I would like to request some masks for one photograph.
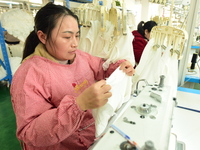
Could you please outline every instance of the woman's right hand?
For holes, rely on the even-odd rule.
[[[92,109],[100,107],[106,104],[108,100],[108,98],[112,96],[112,93],[110,92],[111,86],[107,84],[105,80],[101,80],[93,84],[82,92],[76,99],[76,101],[82,111],[83,110]]]

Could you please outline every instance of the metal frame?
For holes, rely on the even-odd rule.
[[[1,64],[4,69],[5,69],[6,73],[6,76],[1,79],[0,80],[0,81],[4,80],[9,82],[10,85],[12,81],[12,73],[10,65],[9,58],[7,52],[5,41],[4,36],[4,31],[5,31],[2,27],[0,22],[0,44],[3,57],[3,60],[0,59],[0,66]]]

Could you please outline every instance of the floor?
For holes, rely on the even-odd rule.
[[[0,82],[0,140],[1,150],[21,150],[20,145],[16,137],[16,126],[15,117],[10,99],[10,95],[9,90],[6,85]],[[186,145],[186,150],[190,150],[192,147],[192,150],[196,150],[195,148],[199,141],[200,137],[198,139],[194,137],[196,136],[200,136],[200,113],[195,112],[184,109],[179,108],[175,108],[174,113],[174,122],[172,131],[177,135],[178,140],[182,141],[187,144]],[[185,92],[180,92],[179,90],[177,98],[179,107],[180,106],[187,107],[200,110],[200,101],[199,95],[195,95],[196,97],[190,95]],[[194,84],[194,89],[200,90],[200,84]],[[199,105],[196,105],[197,102]]]
[[[20,145],[16,137],[16,124],[15,117],[10,99],[10,95],[9,90],[5,84],[0,83],[0,144],[1,150],[21,150]]]

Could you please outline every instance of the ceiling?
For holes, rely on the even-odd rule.
[[[1,7],[16,8],[16,7],[19,8],[29,7],[34,9],[41,8],[42,5],[47,3],[48,2],[52,1],[53,3],[53,0],[0,0],[0,5]],[[61,5],[65,3],[67,1],[63,0],[54,0],[54,3],[58,4],[62,4]]]
[[[21,5],[23,6],[21,7],[25,7],[23,5],[27,4],[30,4],[30,7],[39,7],[37,8],[41,7],[41,5],[45,4],[50,1],[51,1],[57,4],[62,4],[60,5],[66,4],[67,0],[0,0],[0,6],[5,6],[10,8],[19,7],[19,5]],[[168,3],[170,3],[174,2],[175,5],[188,5],[190,4],[190,0],[167,0]],[[148,1],[152,1],[154,0],[150,0]],[[74,1],[76,0],[72,0]]]

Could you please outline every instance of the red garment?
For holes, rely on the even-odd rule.
[[[144,49],[147,44],[147,40],[137,31],[135,29],[132,33],[134,36],[133,43],[132,41],[133,47],[133,49],[136,63],[138,64],[139,62]]]
[[[111,74],[119,65],[122,61],[119,61],[115,64],[111,64],[107,71],[103,71],[102,64],[105,62],[100,58],[92,56],[77,49],[76,53],[76,57],[73,63],[69,65],[63,65],[41,56],[36,55],[24,61],[14,75],[11,87],[11,97],[17,123],[17,137],[25,143],[25,150],[87,150],[90,145],[94,142],[95,134],[95,130],[94,119],[92,115],[91,110],[83,111],[78,107],[75,100],[78,95],[97,80],[103,79]],[[39,45],[35,50],[39,53],[46,53],[45,55],[49,54]]]

